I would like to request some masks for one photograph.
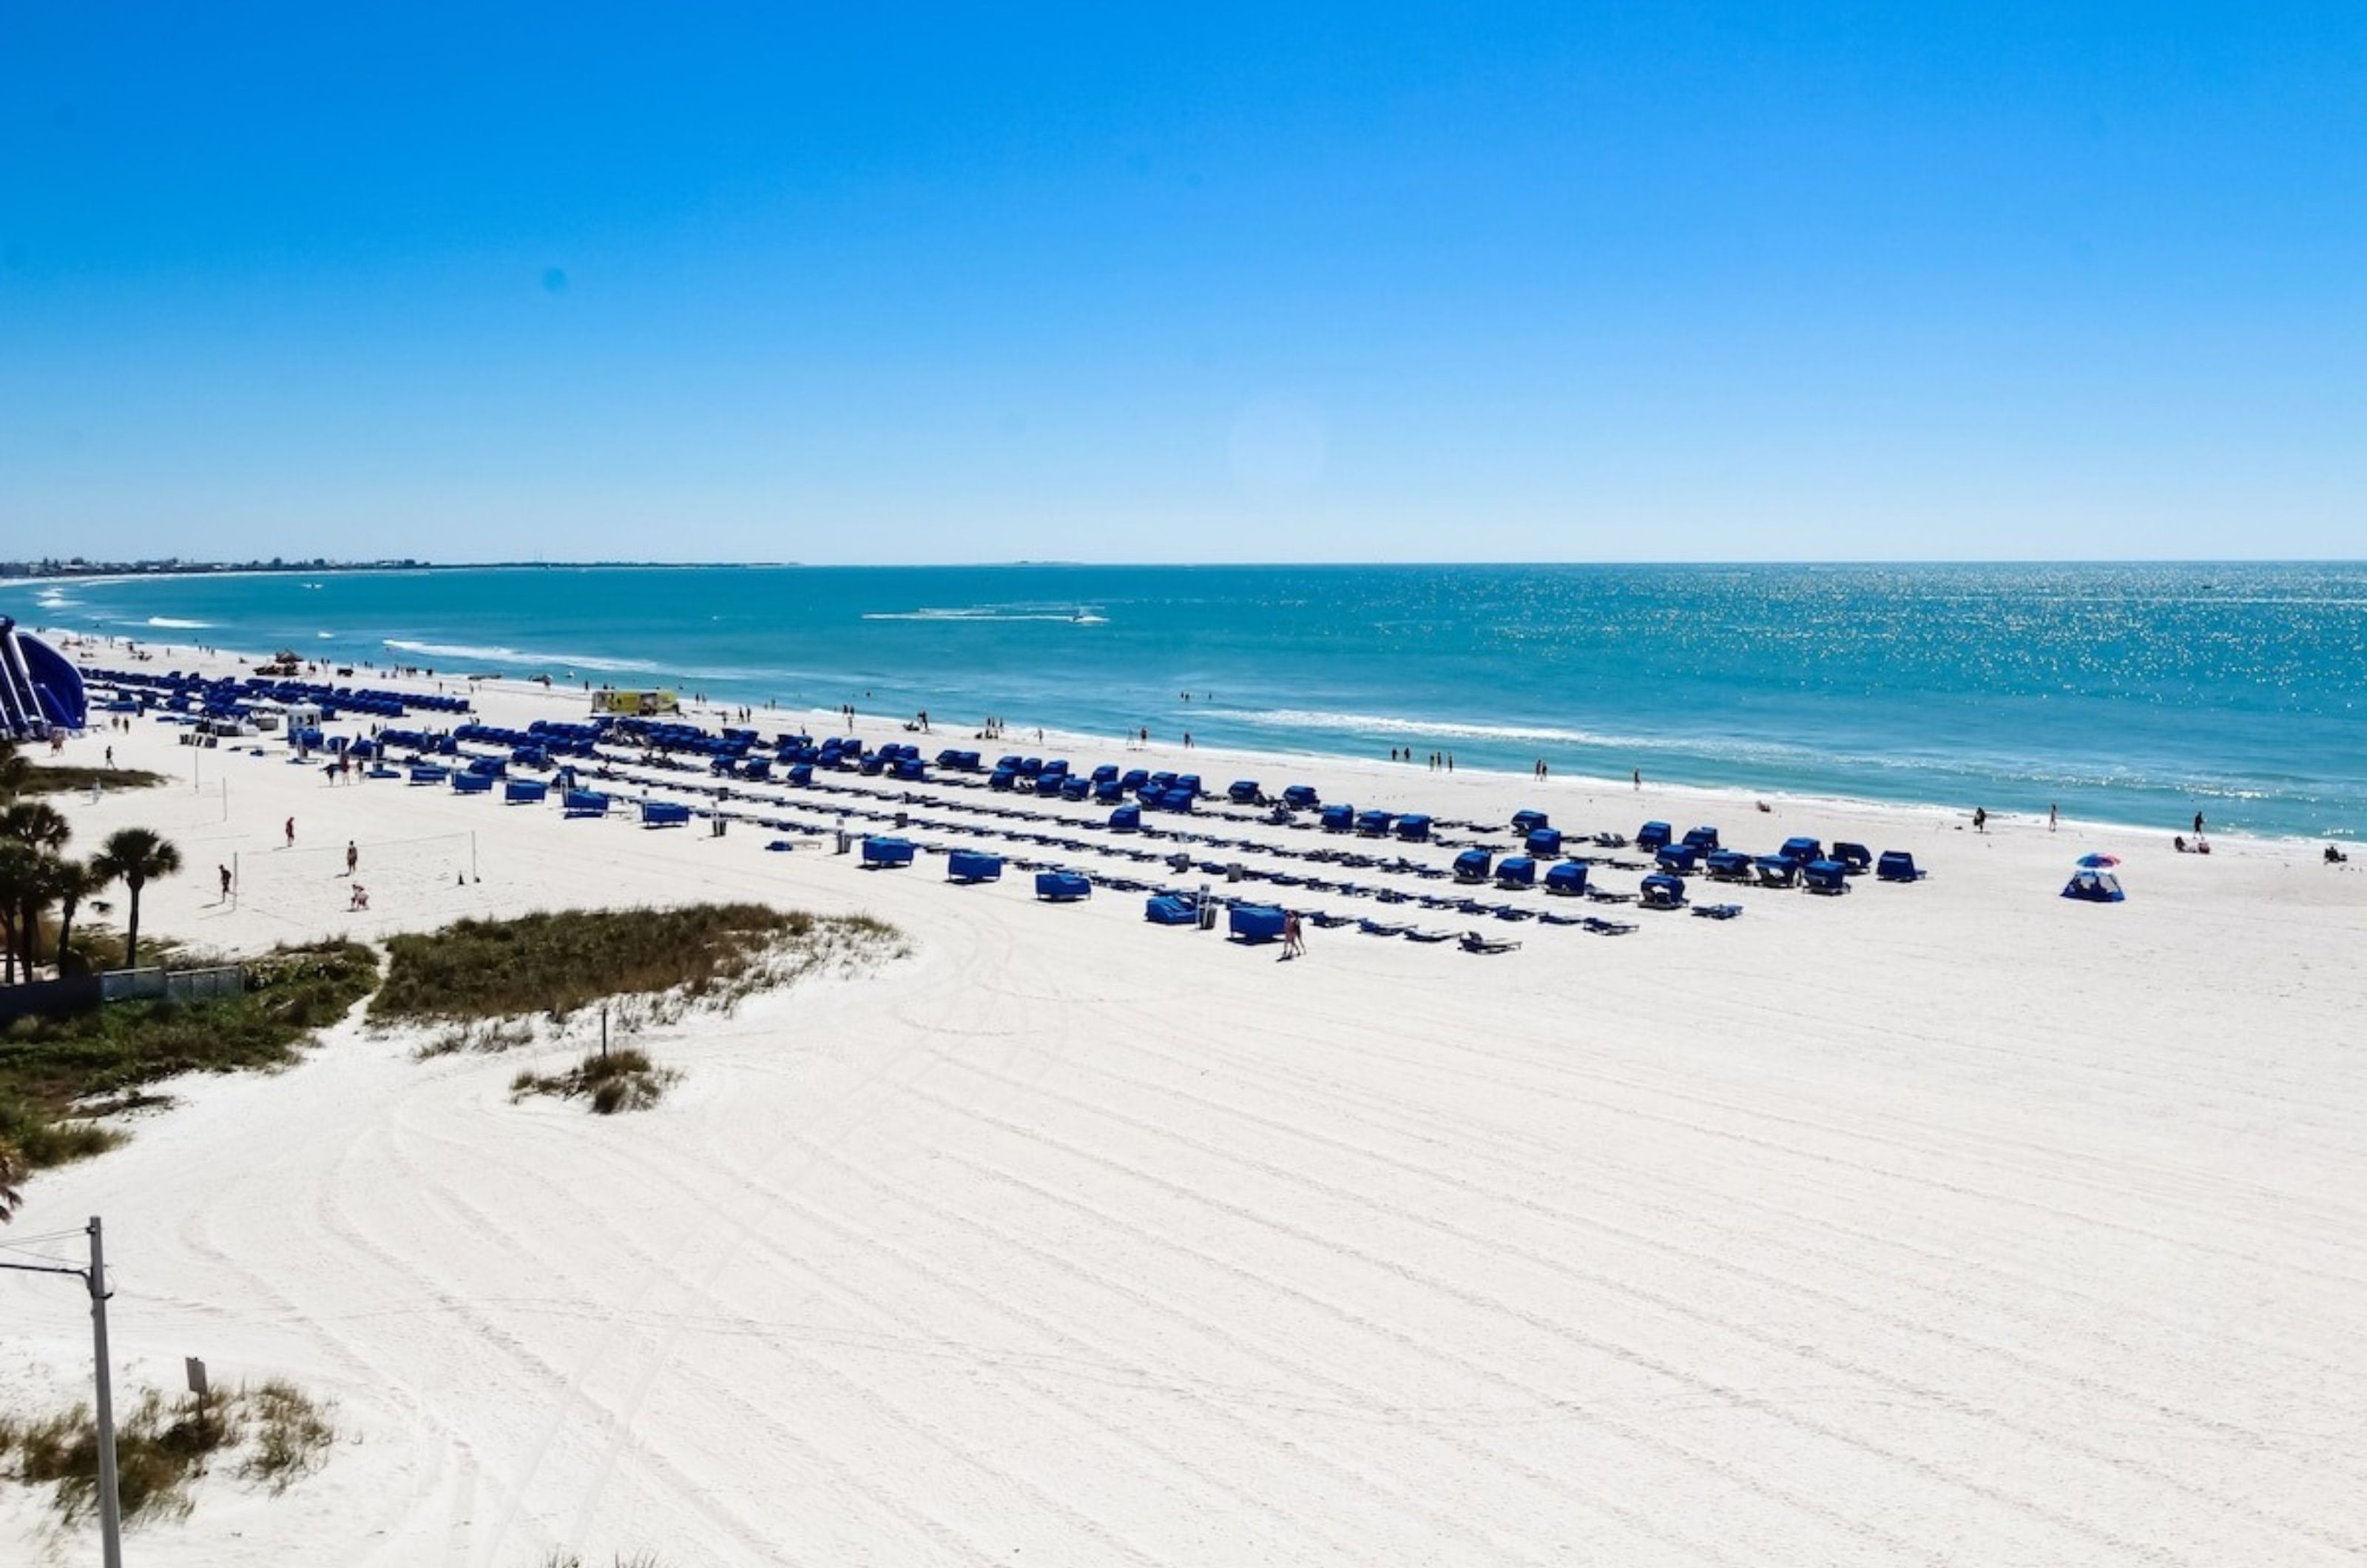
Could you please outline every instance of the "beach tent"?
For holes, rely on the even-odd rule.
[[[1511,825],[1512,832],[1525,835],[1550,826],[1548,814],[1541,810],[1523,809],[1513,814]]]
[[[1498,886],[1508,888],[1519,888],[1534,886],[1536,876],[1536,863],[1533,858],[1523,855],[1507,857],[1497,865],[1495,874]]]
[[[1358,814],[1356,820],[1356,830],[1361,836],[1378,838],[1387,836],[1394,818],[1394,813],[1380,809],[1369,809]]]
[[[967,884],[999,881],[1003,866],[1002,857],[973,851],[955,851],[949,854],[947,862],[947,878],[951,881]]]
[[[1691,874],[1696,867],[1700,856],[1691,844],[1674,843],[1660,847],[1655,857],[1657,866],[1663,872],[1682,875]]]
[[[2124,901],[2124,894],[2114,872],[2107,868],[2083,866],[2078,867],[2062,890],[2061,897],[2080,901],[2105,903]]]
[[[1699,854],[1705,855],[1721,848],[1719,830],[1716,827],[1697,826],[1688,830],[1682,840],[1683,844],[1692,848]]]
[[[1541,825],[1527,830],[1523,847],[1530,855],[1549,859],[1560,855],[1564,837],[1559,830],[1547,826]]]
[[[1721,881],[1750,881],[1752,877],[1752,857],[1745,852],[1729,849],[1716,849],[1704,857],[1704,863],[1710,876]]]
[[[1802,865],[1825,858],[1820,840],[1813,837],[1800,836],[1786,840],[1777,852],[1781,856]]]
[[[1410,814],[1398,818],[1395,827],[1396,835],[1401,841],[1413,842],[1428,841],[1431,833],[1432,818],[1424,815]]]
[[[1136,832],[1140,829],[1141,807],[1138,805],[1125,805],[1112,810],[1107,828],[1114,832]]]
[[[1671,842],[1674,836],[1670,824],[1664,821],[1647,821],[1639,829],[1636,838],[1637,846],[1646,852],[1654,852]]]
[[[0,615],[0,739],[27,739],[45,737],[53,730],[79,731],[86,726],[87,700],[83,677],[74,663],[40,638],[19,629],[13,618]]]
[[[1478,883],[1486,881],[1489,877],[1492,862],[1491,852],[1483,848],[1471,848],[1464,851],[1457,855],[1453,864],[1453,874],[1455,880],[1461,883]]]
[[[1256,781],[1249,780],[1236,780],[1229,785],[1229,797],[1232,803],[1241,805],[1253,805],[1262,803],[1262,792]]]
[[[1875,874],[1879,880],[1894,882],[1911,882],[1921,879],[1927,873],[1917,866],[1911,852],[1897,851],[1884,851],[1875,864]]]
[[[1286,788],[1284,795],[1284,805],[1296,809],[1315,809],[1321,804],[1319,793],[1312,785],[1296,784]]]
[[[1545,879],[1545,886],[1547,893],[1567,896],[1582,895],[1586,889],[1590,867],[1586,863],[1579,861],[1565,861],[1549,868]]]
[[[1339,804],[1323,807],[1320,816],[1320,827],[1322,831],[1332,833],[1347,832],[1353,827],[1354,808],[1350,805]]]

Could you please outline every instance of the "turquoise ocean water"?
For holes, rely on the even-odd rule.
[[[983,716],[1115,736],[1138,727],[1209,744],[1385,757],[1392,745],[1454,751],[1458,765],[1598,775],[1973,807],[2182,827],[2201,809],[2214,828],[2319,837],[2367,833],[2367,565],[2144,566],[552,568],[142,580],[0,586],[0,610],[32,624],[243,649],[292,648],[314,657],[646,684],[900,717],[926,706],[942,734]]]

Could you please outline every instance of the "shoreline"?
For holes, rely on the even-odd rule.
[[[1756,803],[1768,802],[1771,818],[1818,815],[1849,818],[1896,818],[1904,826],[1972,830],[1970,807],[1757,787],[1661,782],[1647,778],[1640,792],[1629,781],[1570,772],[1535,784],[1516,770],[1462,765],[1451,773],[1348,752],[1287,747],[1270,750],[1103,737],[1048,726],[1006,724],[1002,740],[984,741],[971,726],[906,732],[903,718],[859,714],[857,731],[844,728],[844,716],[829,708],[694,702],[681,693],[682,717],[725,724],[739,706],[753,705],[757,724],[767,716],[818,735],[864,733],[879,740],[926,739],[929,750],[959,745],[1002,750],[1044,748],[1063,751],[1157,756],[1161,766],[1207,759],[1219,769],[1176,766],[1177,772],[1204,772],[1212,789],[1231,782],[1212,773],[1238,766],[1243,778],[1261,769],[1296,763],[1312,772],[1346,770],[1388,786],[1404,775],[1418,775],[1435,786],[1468,780],[1490,788],[1526,784],[1539,792],[1541,807],[1557,795],[1694,803],[1702,809],[1757,817]],[[538,716],[581,718],[589,709],[589,689],[503,674],[446,674],[432,680],[563,707],[569,698],[583,697],[579,706]],[[271,655],[212,645],[119,637],[152,653],[215,673],[253,673],[249,667]],[[2358,835],[2300,836],[2210,828],[2203,834],[2220,854],[2237,843],[2284,852],[2360,843]],[[2154,840],[2167,850],[2170,838],[2190,829],[2066,815],[2052,837],[2109,836],[2116,840]],[[2000,810],[1987,814],[1990,826],[2046,832],[2046,818],[2038,813]],[[407,666],[364,662],[354,667],[391,682],[429,679],[395,673]],[[110,635],[42,626],[32,629],[51,640],[105,638]],[[1014,739],[1014,734],[1042,735],[1042,741]],[[611,681],[612,689],[638,689],[626,682]]]

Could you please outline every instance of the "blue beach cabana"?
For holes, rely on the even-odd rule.
[[[1801,870],[1803,884],[1809,892],[1826,895],[1846,894],[1849,890],[1848,867],[1840,862],[1826,858],[1820,858],[1808,862]]]
[[[1566,896],[1582,895],[1586,891],[1590,868],[1586,863],[1580,861],[1565,861],[1551,867],[1546,873],[1544,886],[1548,894]]]
[[[1528,830],[1524,841],[1524,849],[1530,855],[1544,859],[1551,859],[1560,854],[1563,843],[1563,835],[1558,829],[1546,826],[1538,826]]]
[[[1548,813],[1532,808],[1516,811],[1512,818],[1511,826],[1513,832],[1525,835],[1550,826]]]
[[[1875,863],[1875,874],[1878,880],[1888,882],[1913,882],[1920,879],[1928,874],[1917,865],[1911,852],[1897,851],[1884,851]]]
[[[1490,852],[1483,848],[1473,848],[1463,851],[1456,856],[1452,868],[1454,878],[1457,883],[1473,884],[1488,881],[1491,873],[1492,858]]]
[[[1229,910],[1229,937],[1248,945],[1279,941],[1284,935],[1286,918],[1285,910],[1274,905],[1236,904]]]
[[[1510,889],[1529,887],[1535,885],[1536,878],[1536,862],[1528,855],[1508,856],[1497,865],[1495,874],[1497,886]]]
[[[1431,835],[1432,818],[1425,815],[1409,814],[1398,818],[1395,827],[1396,835],[1402,842],[1427,842]]]
[[[1673,834],[1670,823],[1655,820],[1644,823],[1636,836],[1636,845],[1647,853],[1654,852],[1673,841]]]
[[[1073,872],[1054,870],[1037,873],[1036,879],[1036,897],[1041,901],[1068,902],[1090,898],[1093,886],[1087,877]]]
[[[909,866],[912,862],[916,847],[911,840],[900,838],[873,836],[865,838],[862,844],[862,863],[866,868],[892,868]]]
[[[975,851],[957,851],[950,853],[947,860],[947,880],[965,885],[1000,881],[1004,863],[1002,857]]]

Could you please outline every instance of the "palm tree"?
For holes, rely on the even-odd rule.
[[[176,847],[150,829],[134,828],[120,829],[109,836],[89,866],[100,887],[118,879],[124,883],[129,897],[125,962],[126,968],[136,967],[142,890],[150,879],[178,874],[182,867],[182,858]]]
[[[67,967],[72,928],[82,899],[100,892],[108,884],[89,863],[61,856],[50,860],[45,882],[49,897],[59,905],[60,917],[55,953],[59,972],[62,976]]]
[[[48,867],[73,835],[70,822],[53,807],[40,801],[19,801],[0,810],[0,844],[21,848],[33,858],[28,863],[12,856],[7,881],[7,912],[25,966],[25,979],[29,983],[40,959],[40,914],[54,897]]]
[[[15,1145],[6,1139],[0,1139],[0,1223],[9,1222],[22,1203],[22,1194],[19,1185],[28,1174],[27,1164]]]
[[[24,978],[28,984],[32,977],[28,943],[25,937],[26,920],[39,916],[33,903],[36,889],[41,886],[43,857],[23,844],[0,838],[0,956],[4,956],[6,982],[17,984],[20,952],[25,953]]]
[[[13,740],[0,740],[0,801],[13,800],[30,781],[33,764],[28,758],[23,755],[18,743]]]

